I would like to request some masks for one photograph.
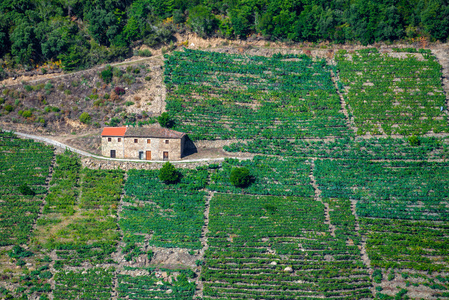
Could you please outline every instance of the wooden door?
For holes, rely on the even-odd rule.
[[[163,154],[163,160],[168,160],[169,157],[169,153],[166,151],[164,151]]]
[[[110,150],[110,157],[112,158],[116,158],[116,150]]]
[[[151,160],[151,151],[146,151],[146,160]]]

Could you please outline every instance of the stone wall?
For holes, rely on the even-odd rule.
[[[125,171],[132,169],[136,169],[153,170],[160,169],[164,163],[160,163],[140,162],[132,162],[112,161],[90,158],[81,158],[82,166],[91,169],[99,169],[106,170],[121,169]],[[180,163],[173,163],[176,168],[194,169],[198,166],[213,164],[220,164],[224,161],[219,159],[218,160],[214,160],[198,162],[188,163],[178,162]]]

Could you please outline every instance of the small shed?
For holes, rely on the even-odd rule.
[[[102,143],[102,155],[107,157],[116,158],[122,158],[148,160],[180,160],[183,154],[186,134],[184,133],[160,127],[105,127],[101,135]]]

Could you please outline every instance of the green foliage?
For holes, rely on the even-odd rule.
[[[108,83],[112,82],[113,75],[112,68],[111,66],[107,66],[104,70],[101,71],[100,75],[103,81],[107,84],[110,84]]]
[[[422,220],[436,220],[445,221],[449,220],[449,212],[441,208],[449,192],[446,188],[449,178],[445,175],[449,168],[449,163],[427,162],[406,162],[402,161],[384,162],[374,162],[358,160],[335,161],[327,160],[316,160],[314,174],[322,192],[322,197],[331,198],[353,199],[358,200],[356,205],[357,215],[365,217]],[[422,202],[422,207],[416,205],[416,201]]]
[[[33,196],[35,195],[35,191],[33,191],[27,184],[23,184],[19,186],[19,192],[23,194],[24,195]]]
[[[361,233],[366,234],[367,238],[366,248],[371,261],[371,265],[376,268],[385,268],[406,269],[418,271],[430,271],[445,272],[449,269],[442,263],[446,254],[445,245],[449,242],[448,237],[442,233],[449,229],[447,222],[438,224],[433,222],[425,221],[418,221],[386,219],[379,219],[361,218],[360,223]],[[409,275],[406,273],[402,273],[402,278],[407,279]]]
[[[14,109],[14,107],[12,105],[8,104],[4,106],[4,110],[8,112],[12,112]]]
[[[409,137],[408,140],[411,146],[416,147],[414,146],[419,146],[421,142],[420,143],[420,139],[417,136],[413,135]]]
[[[432,137],[419,137],[420,145],[410,147],[410,141],[406,138],[376,138],[364,139],[360,138],[354,139],[345,138],[332,141],[316,141],[298,140],[274,139],[266,140],[258,139],[241,143],[239,142],[223,148],[230,152],[246,152],[269,155],[274,155],[306,158],[310,157],[348,159],[388,159],[392,160],[405,159],[421,160],[434,159],[443,159],[448,156],[447,149],[448,139],[444,138],[441,139]]]
[[[178,183],[167,185],[158,180],[159,170],[148,171],[144,170],[132,170],[128,172],[128,179],[125,186],[126,197],[123,199],[130,204],[123,207],[119,224],[124,233],[124,241],[130,244],[137,243],[143,247],[142,233],[151,235],[148,244],[160,247],[176,247],[194,249],[201,249],[200,237],[204,220],[205,192],[201,191],[206,186],[208,174],[207,170],[195,170],[181,169],[182,175]]]
[[[382,271],[378,269],[375,269],[372,275],[373,280],[378,284],[380,284],[382,280],[383,274],[382,276]]]
[[[90,124],[91,120],[91,116],[86,112],[83,112],[80,116],[79,118],[80,122],[86,124]]]
[[[139,276],[124,275],[120,274],[117,276],[119,284],[117,288],[118,292],[118,298],[123,299],[179,299],[192,300],[196,289],[196,284],[186,276],[186,270],[164,270],[171,279],[167,281],[161,281],[160,278],[156,277],[156,271],[152,268],[146,268],[142,270],[148,271],[149,275]],[[179,273],[179,275],[175,277],[174,273]],[[142,269],[133,268],[133,270],[140,270]],[[170,294],[166,292],[170,290]]]
[[[341,110],[340,100],[331,78],[331,67],[323,60],[314,61],[305,55],[285,55],[277,54],[270,57],[239,55],[230,55],[222,53],[197,51],[185,49],[185,52],[175,52],[165,60],[165,82],[168,89],[166,110],[175,120],[174,129],[188,133],[191,140],[206,139],[265,139],[319,137],[333,136],[343,137],[352,136],[347,127],[345,117]]]
[[[313,189],[310,184],[310,180],[309,175],[310,171],[310,167],[304,159],[286,158],[256,156],[251,160],[225,159],[221,169],[217,169],[212,172],[210,176],[211,180],[209,187],[211,190],[225,193],[241,193],[241,189],[233,185],[230,180],[232,170],[241,168],[248,169],[251,176],[253,176],[251,184],[245,188],[245,193],[259,195],[274,195],[297,196],[308,197],[314,194]]]
[[[34,255],[34,253],[29,251],[27,251],[21,247],[17,245],[15,245],[12,250],[8,253],[8,256],[12,258],[21,258],[30,257]]]
[[[232,169],[231,168],[231,172],[229,180],[232,184],[237,187],[242,187],[242,188],[246,187],[250,184],[251,178],[250,172],[248,168],[242,167],[238,168],[236,167]]]
[[[189,10],[189,17],[187,23],[192,29],[196,33],[201,37],[205,37],[213,32],[218,26],[218,21],[215,16],[211,13],[210,9],[203,5],[198,5]]]
[[[168,184],[176,183],[180,178],[180,174],[178,170],[174,167],[174,165],[169,162],[166,162],[162,167],[159,172],[158,178],[165,183]]]
[[[173,123],[173,121],[171,117],[168,112],[164,112],[159,116],[157,117],[158,123],[159,123],[161,127],[169,128],[172,127]]]
[[[152,56],[152,52],[148,49],[143,49],[145,50],[139,50],[138,53],[139,56],[147,57],[151,57]]]
[[[353,111],[355,124],[359,130],[359,134],[370,133],[375,136],[384,133],[388,135],[395,134],[407,135],[416,134],[424,134],[430,132],[444,132],[449,131],[445,118],[445,113],[440,111],[440,107],[445,105],[446,99],[441,84],[441,66],[432,55],[424,53],[415,56],[409,55],[405,58],[398,58],[379,53],[375,47],[364,51],[360,50],[352,55],[340,50],[336,57],[340,77],[343,84],[350,87],[345,98]]]
[[[209,223],[207,236],[209,247],[204,255],[205,261],[201,274],[204,285],[204,298],[208,299],[216,297],[227,299],[261,298],[266,299],[293,299],[298,296],[318,298],[322,297],[343,298],[372,298],[372,285],[367,270],[362,263],[357,245],[348,246],[346,237],[333,237],[328,234],[329,228],[324,222],[324,204],[309,198],[235,195],[231,194],[215,194],[210,203]],[[276,207],[275,213],[266,210],[267,207]],[[293,274],[283,270],[287,267],[292,267]],[[357,280],[352,280],[355,275]],[[354,224],[351,230],[355,229]]]
[[[185,24],[202,37],[215,36],[246,39],[251,34],[262,35],[265,39],[287,41],[306,41],[311,42],[328,41],[342,43],[349,41],[358,41],[363,44],[407,38],[428,37],[432,40],[447,40],[449,33],[449,6],[444,0],[424,1],[414,1],[404,5],[400,2],[387,2],[366,0],[342,1],[331,5],[327,2],[318,1],[282,3],[278,1],[264,1],[260,2],[239,0],[228,2],[218,1],[210,2],[168,0],[164,1],[145,0],[123,1],[82,2],[75,0],[66,0],[49,3],[33,2],[22,3],[15,1],[6,2],[2,7],[2,18],[0,22],[0,56],[12,66],[15,62],[29,68],[50,60],[61,60],[63,70],[75,70],[128,57],[131,53],[132,42],[139,40],[151,47],[160,44],[169,44],[175,30],[181,32],[185,30]]]
[[[0,246],[23,244],[28,241],[30,232],[39,213],[43,198],[46,193],[46,179],[49,173],[49,169],[53,156],[53,152],[52,148],[31,140],[19,139],[15,135],[10,133],[0,132],[0,192],[2,203],[0,207]],[[31,199],[31,195],[23,195],[19,190],[20,186],[25,182],[35,194]]]
[[[54,299],[77,299],[81,298],[86,299],[96,299],[103,300],[110,299],[112,291],[114,274],[112,269],[91,268],[86,270],[63,272],[58,272],[55,276],[55,288],[53,293]]]
[[[23,111],[21,115],[23,116],[21,117],[28,118],[32,116],[32,112],[29,110],[25,110],[27,111]]]

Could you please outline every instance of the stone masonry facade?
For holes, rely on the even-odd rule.
[[[149,128],[113,127],[107,127],[103,129],[102,138],[102,155],[108,157],[148,160],[166,161],[171,160],[180,160],[183,154],[186,134],[164,128]]]

